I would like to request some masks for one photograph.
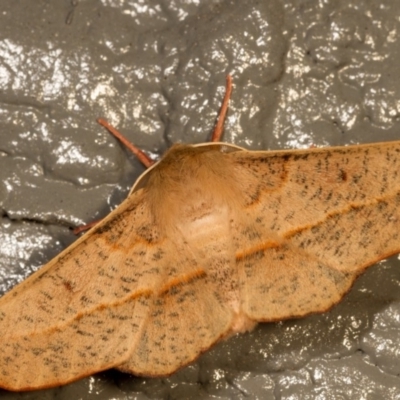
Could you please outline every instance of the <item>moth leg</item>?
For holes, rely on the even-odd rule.
[[[232,90],[232,77],[229,75],[227,75],[226,80],[226,85],[225,94],[221,107],[218,118],[218,120],[212,135],[211,142],[217,142],[221,141],[222,133],[228,107],[228,105]]]
[[[128,139],[124,137],[121,133],[106,121],[101,118],[97,118],[97,122],[104,127],[115,137],[131,151],[146,168],[151,167],[155,162],[141,150],[128,141]]]
[[[72,232],[73,232],[74,235],[77,235],[81,233],[90,229],[99,223],[103,219],[98,219],[86,224],[75,227]]]

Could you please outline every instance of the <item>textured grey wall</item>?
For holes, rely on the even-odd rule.
[[[235,85],[225,132],[225,141],[252,149],[271,149],[337,145],[398,139],[400,130],[399,27],[400,3],[392,1],[307,1],[295,0],[245,1],[235,0],[185,1],[118,0],[32,1],[2,0],[0,16],[0,195],[0,292],[6,291],[75,240],[68,228],[105,215],[121,201],[143,168],[94,121],[99,115],[108,119],[138,145],[156,157],[174,142],[206,142],[214,123],[228,71],[233,75]],[[298,320],[262,325],[252,333],[235,337],[218,345],[193,364],[167,379],[140,379],[111,370],[64,387],[22,395],[0,392],[1,398],[48,399],[240,399],[244,398],[275,399],[388,399],[400,398],[400,263],[395,256],[365,273],[342,303],[327,313]]]

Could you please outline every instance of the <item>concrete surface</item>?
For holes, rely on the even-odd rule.
[[[117,206],[144,168],[95,122],[100,115],[108,119],[138,145],[156,158],[174,142],[204,143],[211,132],[224,89],[225,76],[229,71],[234,77],[234,90],[225,131],[225,141],[252,149],[272,149],[338,145],[400,139],[400,47],[399,43],[400,3],[389,0],[379,1],[235,0],[175,0],[171,1],[131,0],[31,1],[2,0],[0,14],[0,261],[0,292],[4,292],[45,263],[75,239],[68,228],[101,217]],[[297,320],[262,325],[254,331],[219,344],[193,364],[167,379],[142,379],[110,370],[60,388],[21,394],[0,391],[1,399],[339,399],[400,399],[400,262],[396,256],[372,268],[360,278],[344,301],[328,313]]]

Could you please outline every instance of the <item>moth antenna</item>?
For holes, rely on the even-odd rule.
[[[119,131],[106,121],[102,118],[98,118],[97,122],[104,127],[115,137],[130,150],[145,167],[148,168],[154,164],[154,161],[141,150],[130,142],[129,142],[127,138],[122,135]],[[87,224],[81,225],[73,229],[73,234],[77,235],[90,229],[100,222],[102,219],[98,219]]]
[[[221,141],[222,134],[223,132],[223,128],[228,108],[228,105],[232,90],[232,79],[231,75],[227,75],[226,80],[226,85],[225,94],[221,107],[218,118],[218,120],[212,135],[211,142],[217,142]]]
[[[141,150],[130,142],[115,128],[102,118],[97,118],[97,122],[104,127],[115,137],[131,151],[143,165],[147,168],[151,167],[155,162],[147,155]]]

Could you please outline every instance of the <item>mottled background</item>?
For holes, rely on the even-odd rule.
[[[400,77],[400,2],[364,0],[264,0],[259,1],[221,0],[80,0],[1,0],[0,24],[0,292],[5,292],[75,240],[69,228],[105,215],[123,199],[137,176],[144,168],[94,121],[103,116],[154,157],[161,155],[173,142],[198,143],[209,139],[224,89],[226,73],[234,76],[234,87],[224,140],[251,149],[307,148],[311,145],[326,146],[400,139]],[[22,394],[0,392],[1,399],[396,399],[400,399],[400,262],[394,256],[365,272],[342,303],[326,314],[275,324],[263,324],[254,331],[219,344],[193,364],[167,379],[141,379],[114,371],[104,372],[61,388]]]

